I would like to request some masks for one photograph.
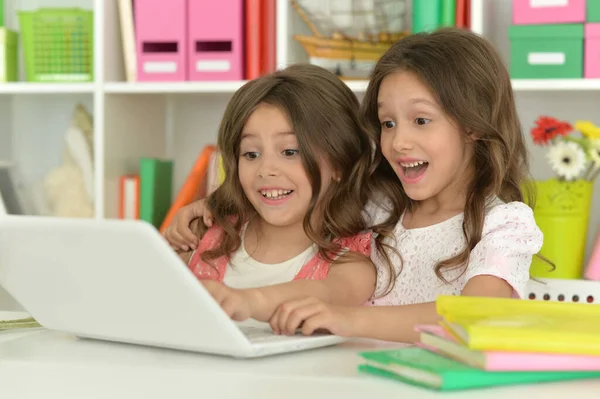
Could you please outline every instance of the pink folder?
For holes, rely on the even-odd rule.
[[[244,13],[242,0],[188,0],[188,75],[190,81],[237,81],[243,79],[243,63],[244,59],[243,34]]]
[[[187,76],[186,50],[186,10],[187,0],[171,0],[167,1],[161,0],[139,0],[134,2],[136,45],[138,61],[138,81],[185,81]]]

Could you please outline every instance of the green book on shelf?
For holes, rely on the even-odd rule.
[[[442,20],[442,14],[443,0],[413,0],[412,5],[412,26],[411,31],[414,33],[432,31],[440,27]]]
[[[499,386],[581,379],[600,377],[600,371],[548,371],[540,372],[536,371],[494,372],[486,371],[468,366],[419,347],[409,347],[401,349],[372,352],[364,352],[359,354],[368,362],[359,366],[358,371],[430,389],[445,391],[454,391]]]
[[[456,16],[456,0],[442,0],[441,13],[441,26],[451,27],[455,26]]]
[[[139,211],[140,219],[146,221],[159,228],[171,205],[172,197],[172,184],[173,162],[169,160],[164,160],[153,158],[142,158],[140,161],[140,198]]]

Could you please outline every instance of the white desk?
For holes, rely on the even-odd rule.
[[[445,398],[475,398],[500,399],[531,398],[598,399],[600,395],[600,380],[593,380],[487,389],[483,391],[466,391],[454,393],[439,393],[357,373],[356,368],[361,359],[355,353],[361,350],[375,350],[388,346],[377,342],[356,340],[334,347],[252,360],[242,360],[185,352],[81,339],[57,332],[39,330],[22,333],[0,332],[0,393],[2,398],[19,399],[60,399],[107,398],[114,399],[237,398],[334,399],[402,398],[407,399]]]

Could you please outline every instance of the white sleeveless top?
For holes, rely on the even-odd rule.
[[[437,295],[459,295],[470,278],[479,275],[492,275],[503,279],[511,285],[516,295],[523,298],[529,275],[529,269],[533,255],[540,251],[543,241],[543,236],[534,219],[532,209],[522,202],[511,202],[506,204],[496,198],[489,204],[485,218],[481,240],[472,251],[469,262],[466,268],[445,272],[444,276],[451,284],[444,283],[435,275],[435,266],[438,262],[453,257],[462,251],[466,242],[462,230],[463,214],[459,214],[440,223],[422,228],[405,229],[401,220],[394,229],[395,242],[388,239],[387,244],[396,247],[402,258],[402,263],[394,253],[389,253],[398,275],[395,285],[391,292],[381,298],[389,280],[388,268],[373,244],[372,259],[378,270],[376,297],[371,303],[377,305],[401,305],[436,301]],[[387,216],[387,211],[371,203],[364,212],[375,222],[382,222]]]

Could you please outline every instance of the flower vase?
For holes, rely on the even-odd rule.
[[[583,279],[584,261],[588,224],[593,188],[592,182],[583,180],[567,181],[561,181],[554,179],[543,181],[535,181],[536,193],[535,197],[534,216],[537,224],[543,233],[544,239],[540,254],[554,264],[555,268],[539,257],[534,256],[530,271],[531,277],[569,279]]]

